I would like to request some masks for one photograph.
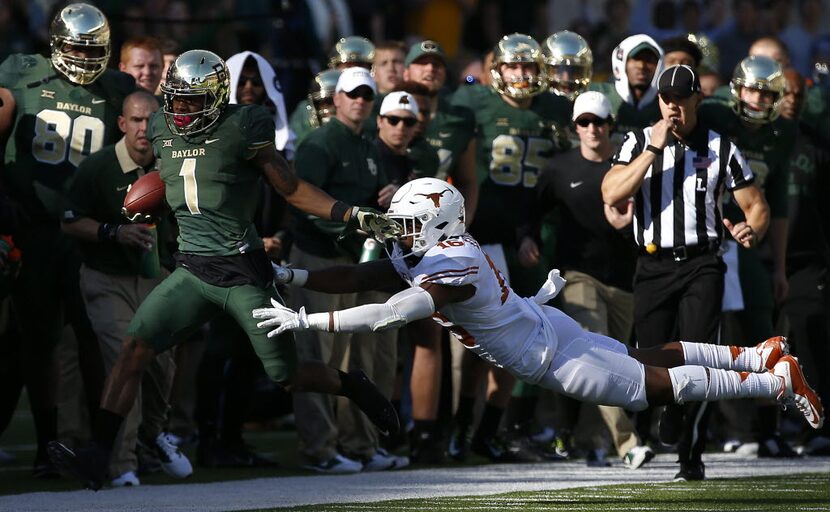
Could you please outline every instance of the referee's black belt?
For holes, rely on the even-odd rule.
[[[659,259],[670,259],[679,262],[687,260],[691,258],[705,254],[717,252],[719,245],[716,241],[703,244],[681,246],[670,248],[657,247],[652,244],[640,248],[639,255]]]

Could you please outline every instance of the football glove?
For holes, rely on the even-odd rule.
[[[402,230],[399,224],[382,213],[374,209],[362,207],[354,207],[352,215],[343,233],[358,229],[366,233],[380,241],[384,242],[388,239],[394,238],[402,234]]]
[[[277,300],[272,298],[271,301],[273,308],[263,308],[255,309],[251,312],[254,319],[267,319],[258,323],[257,327],[262,328],[279,327],[267,333],[267,337],[272,338],[286,331],[301,331],[310,329],[308,318],[304,306],[297,312],[280,304]]]

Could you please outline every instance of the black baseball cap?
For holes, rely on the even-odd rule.
[[[701,91],[700,83],[697,74],[688,65],[678,65],[665,69],[658,78],[658,94],[663,94],[670,93],[682,98],[688,97]]]

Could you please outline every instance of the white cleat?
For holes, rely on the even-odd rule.
[[[777,376],[783,378],[782,388],[778,395],[778,400],[786,404],[793,403],[803,415],[810,426],[816,430],[822,427],[824,419],[824,412],[820,399],[806,381],[799,363],[794,357],[785,354],[773,368],[772,373]]]

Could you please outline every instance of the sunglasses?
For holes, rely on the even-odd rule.
[[[353,100],[361,98],[365,101],[369,102],[374,100],[374,94],[370,88],[366,87],[359,87],[349,92],[345,92],[346,96]]]
[[[257,77],[249,77],[241,76],[239,80],[239,85],[244,86],[247,82],[251,82],[252,86],[258,87],[263,85],[263,81],[262,81],[261,77],[255,76]]]
[[[413,127],[417,123],[417,119],[414,117],[404,117],[384,115],[386,116],[380,116],[385,119],[393,126],[397,126],[401,122],[403,122],[404,126],[409,127]]]
[[[575,121],[576,124],[581,127],[588,127],[591,123],[598,127],[604,126],[608,123],[607,119],[595,117],[589,118],[580,118]]]

